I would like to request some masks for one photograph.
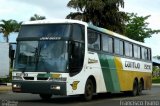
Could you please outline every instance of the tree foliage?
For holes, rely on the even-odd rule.
[[[31,17],[30,20],[31,21],[39,20],[43,20],[47,18],[45,16],[41,16],[36,14],[33,14],[35,15]]]
[[[21,24],[21,22],[19,23],[15,20],[9,19],[11,20],[1,20],[0,29],[0,33],[3,33],[3,36],[6,38],[6,42],[9,42],[9,38],[8,37],[10,33],[14,32],[18,32]]]
[[[73,13],[73,12],[68,15],[67,16],[66,18],[68,18],[82,20],[88,22],[92,22],[94,25],[108,29],[109,29],[116,32],[123,34],[124,32],[124,27],[125,27],[124,23],[126,18],[126,14],[124,12],[120,12],[119,10],[119,6],[124,7],[124,1],[122,0],[70,0],[68,4],[67,5],[68,7],[73,8],[77,10],[78,11]]]
[[[153,56],[153,58],[160,60],[160,56],[158,54],[157,56]]]
[[[156,33],[156,34],[160,32],[160,30],[153,30],[147,26],[150,24],[147,22],[146,23],[147,19],[151,16],[150,15],[144,16],[137,16],[137,14],[132,13],[128,13],[127,15],[128,17],[125,29],[125,36],[126,36],[137,41],[144,42],[144,39],[147,38],[151,37],[151,35]]]

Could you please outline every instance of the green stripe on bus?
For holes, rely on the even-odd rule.
[[[47,73],[46,75],[46,73],[42,74],[44,73],[39,73],[37,76],[37,78],[49,78],[51,75]]]
[[[102,69],[104,79],[107,91],[110,92],[119,92],[120,90],[120,86],[117,73],[116,66],[114,61],[114,57],[113,56],[105,55],[101,54],[100,56],[99,54],[100,62]]]

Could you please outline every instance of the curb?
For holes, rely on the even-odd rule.
[[[12,83],[7,83],[7,86],[12,86]]]
[[[12,86],[12,83],[0,83],[0,87],[1,85],[4,86],[2,85],[7,86]]]
[[[160,86],[160,83],[153,83],[152,86]]]

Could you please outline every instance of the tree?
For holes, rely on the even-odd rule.
[[[8,37],[10,33],[14,32],[18,32],[20,27],[21,23],[19,23],[15,20],[9,19],[11,20],[1,20],[2,24],[0,24],[0,33],[3,33],[3,35],[6,39],[6,42],[9,42],[9,38]]]
[[[126,14],[124,12],[120,12],[119,10],[119,6],[124,7],[124,1],[122,0],[70,0],[68,4],[67,5],[68,7],[73,8],[77,10],[77,12],[71,13],[65,17],[68,18],[82,20],[87,22],[91,22],[95,25],[101,27],[112,30],[113,31],[123,34],[124,33],[124,29],[125,25],[124,23],[126,18]]]
[[[153,72],[152,70],[152,76],[155,77],[159,77],[160,69],[158,66],[153,66],[153,70],[152,68]]]
[[[148,28],[149,23],[145,21],[150,17],[150,15],[144,16],[137,16],[137,14],[132,13],[128,13],[127,15],[128,17],[125,29],[125,36],[126,36],[137,41],[144,42],[144,39],[147,38],[151,37],[152,34],[159,33],[160,31],[160,30],[153,30],[150,28]]]
[[[36,14],[33,14],[35,15],[31,17],[30,20],[31,21],[39,20],[43,20],[47,18],[45,16],[41,16]]]
[[[157,56],[153,56],[154,59],[160,60],[160,56],[158,54]]]

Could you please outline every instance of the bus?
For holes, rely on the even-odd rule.
[[[65,20],[45,20],[24,22],[21,27],[17,40],[17,45],[16,54],[13,73],[12,74],[12,88],[13,92],[39,94],[42,99],[49,99],[53,95],[69,96],[74,95],[81,95],[87,101],[91,100],[94,94],[103,93],[118,93],[122,92],[130,94],[134,96],[142,94],[142,90],[147,90],[151,89],[151,75],[152,69],[151,48],[142,43],[132,40],[122,35],[118,34],[106,29],[94,26],[93,24],[89,24],[81,21],[64,19]]]

